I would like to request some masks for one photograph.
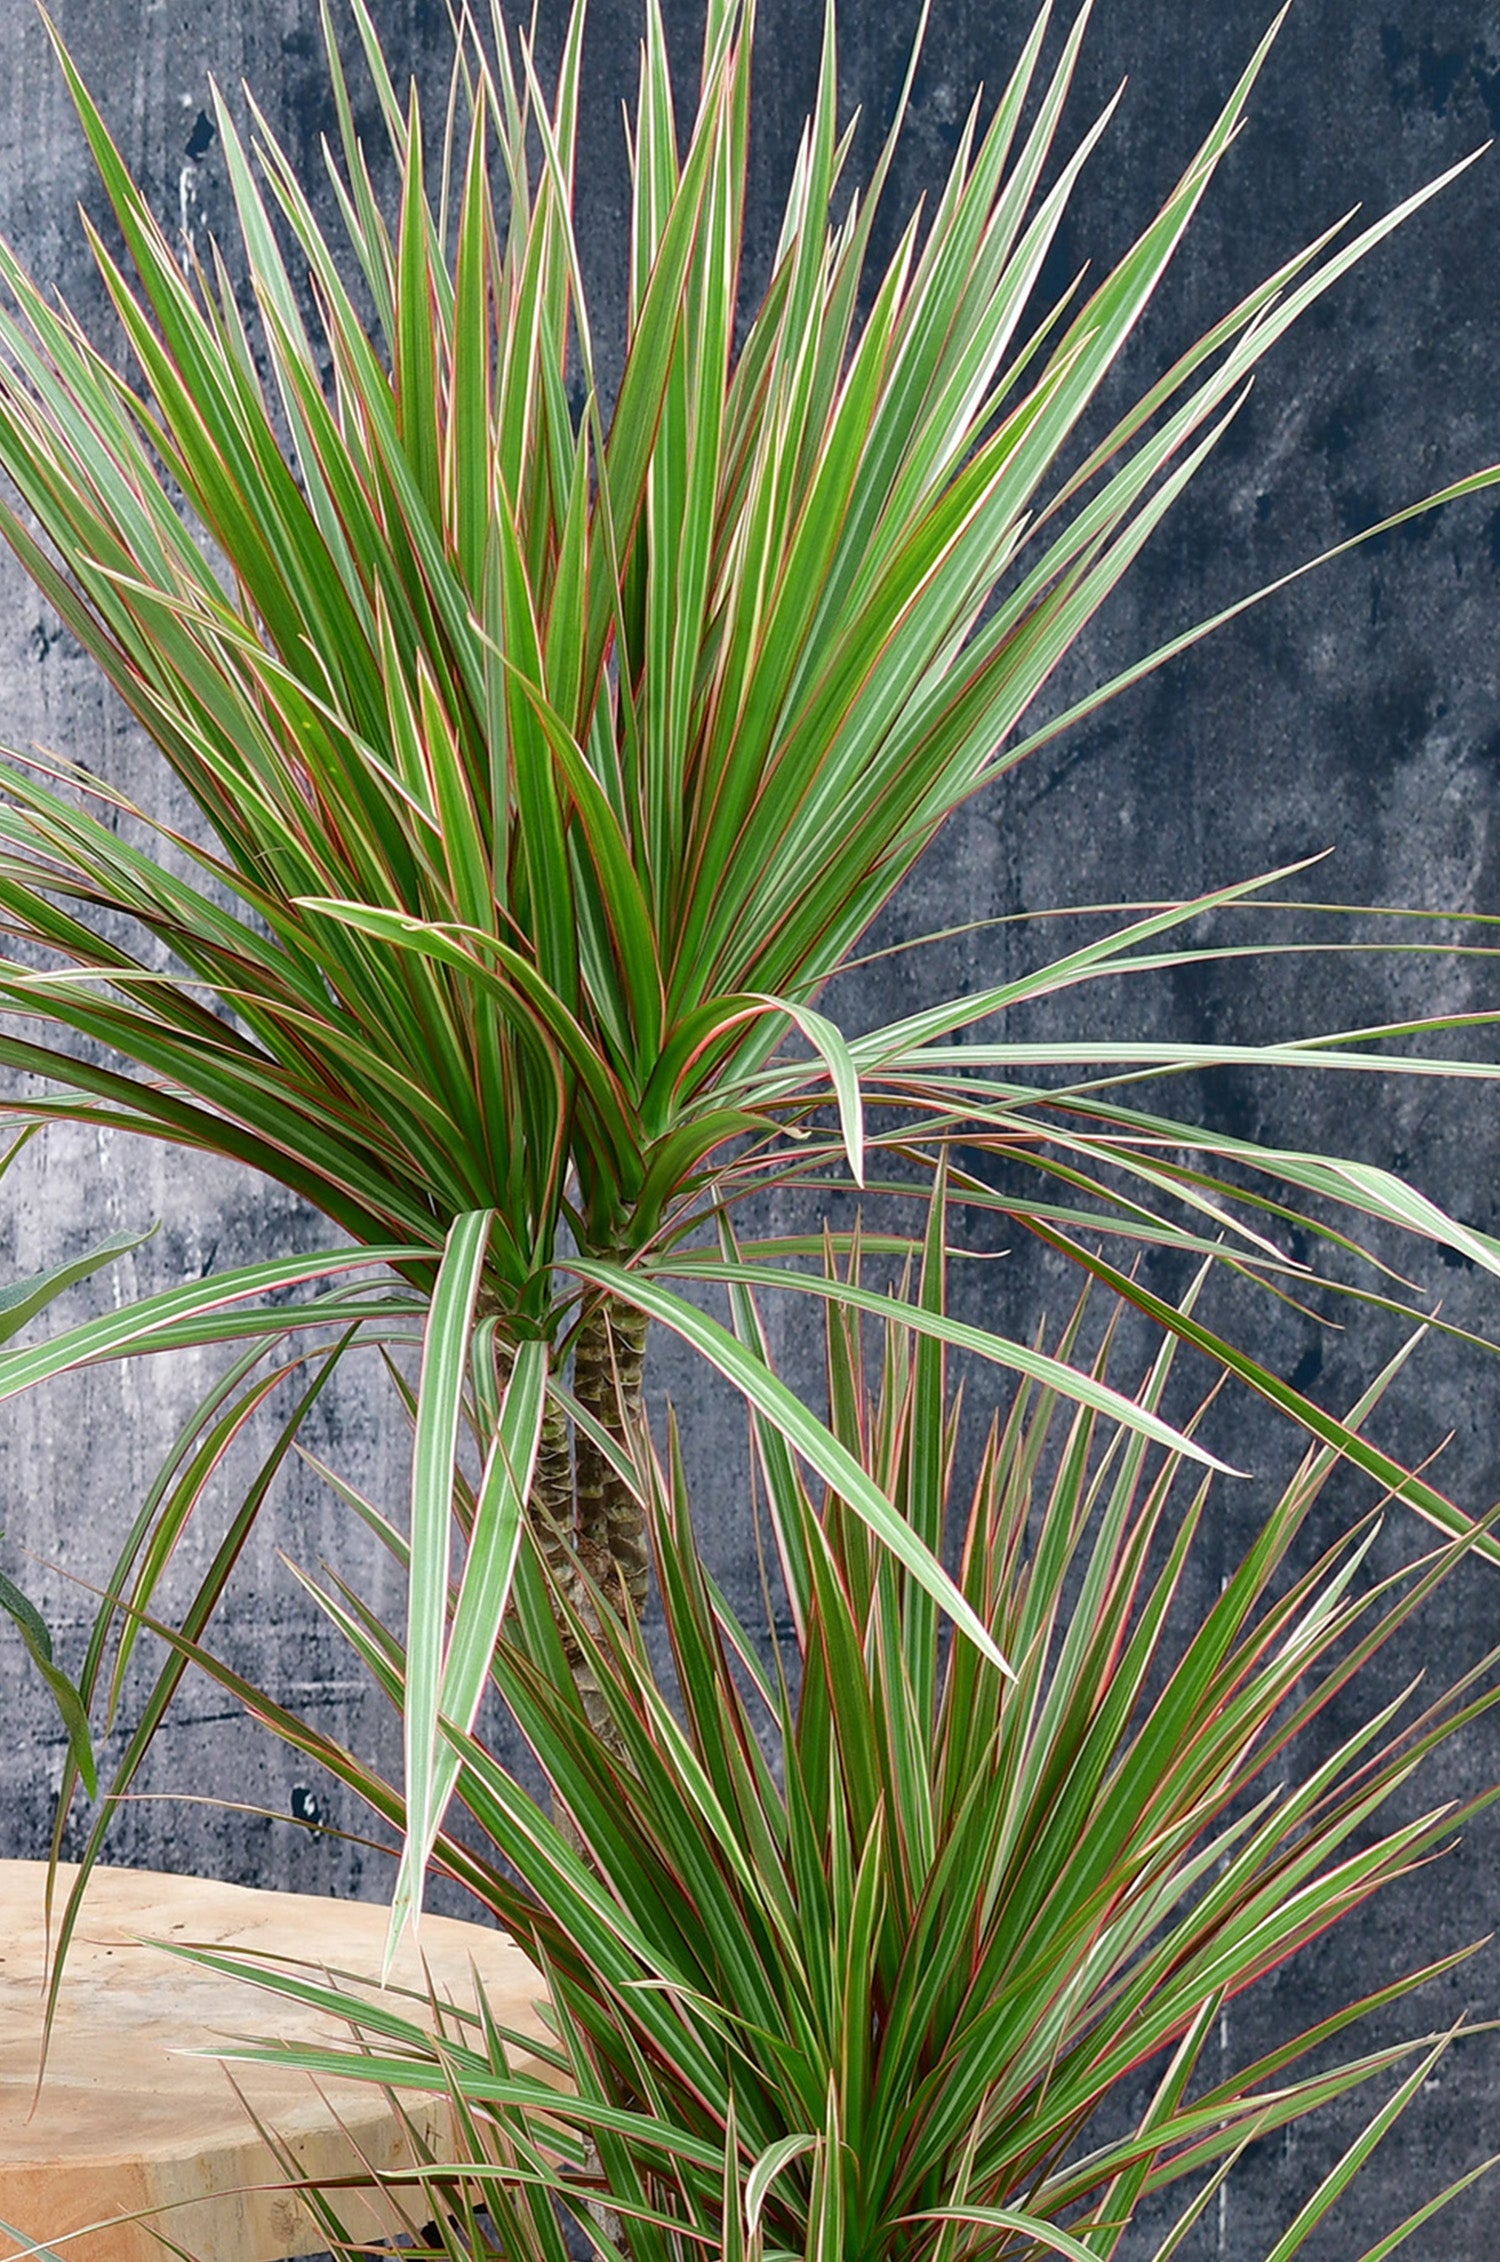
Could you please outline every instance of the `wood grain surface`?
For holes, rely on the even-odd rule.
[[[287,2143],[308,2175],[334,2177],[367,2162],[392,2167],[404,2159],[400,2131],[381,2093],[351,2081],[322,2084],[270,2065],[221,2066],[197,2054],[237,2034],[342,2040],[342,2030],[236,1981],[194,1968],[148,1943],[151,1938],[250,1949],[358,1973],[379,1972],[387,1915],[382,1907],[120,1869],[96,1870],[70,1955],[45,2079],[33,2110],[42,2012],[44,1864],[0,1860],[0,2220],[75,2262],[161,2262],[149,2220],[113,2221],[149,2209],[165,2235],[206,2262],[266,2262],[315,2249],[325,2243],[304,2206],[283,2189],[246,2105]],[[391,1974],[391,1986],[422,1989],[424,1959],[438,1995],[472,2003],[474,1969],[500,2023],[540,2038],[539,1975],[505,1934],[475,1924],[427,1916],[416,1951],[408,1936]],[[416,2099],[407,2108],[429,2143],[447,2132],[443,2101]],[[0,2235],[0,2256],[24,2251]]]

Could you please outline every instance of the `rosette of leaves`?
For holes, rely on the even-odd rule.
[[[1424,1792],[1424,1764],[1481,1715],[1499,1696],[1493,1652],[1439,1690],[1366,1693],[1368,1671],[1472,1554],[1473,1532],[1392,1568],[1373,1553],[1384,1504],[1350,1516],[1319,1512],[1339,1452],[1314,1444],[1223,1579],[1198,1575],[1199,1547],[1216,1544],[1212,1478],[1048,1387],[1024,1384],[985,1437],[967,1506],[951,1498],[961,1428],[940,1342],[921,1325],[943,1307],[938,1235],[911,1302],[837,1282],[883,1310],[875,1331],[847,1297],[827,1311],[832,1430],[912,1524],[958,1563],[961,1589],[1015,1669],[1007,1674],[953,1629],[843,1499],[810,1497],[773,1428],[760,1428],[757,1463],[783,1631],[757,1634],[732,1611],[700,1558],[677,1459],[637,1466],[676,1681],[669,1701],[638,1632],[606,1616],[572,1621],[611,1711],[605,1736],[582,1707],[555,1620],[570,1607],[528,1538],[492,1680],[568,1818],[563,1829],[477,1736],[447,1725],[459,1804],[434,1858],[536,1957],[556,2019],[552,2052],[472,2011],[382,2005],[332,1974],[203,1951],[203,1961],[351,2023],[352,2046],[232,2045],[231,2057],[266,2057],[452,2100],[452,2145],[368,2182],[418,2253],[457,2262],[564,2262],[559,2207],[601,2255],[684,2262],[693,2256],[1039,2260],[1190,2252],[1249,2147],[1326,2108],[1353,2122],[1353,2134],[1315,2187],[1294,2196],[1268,2262],[1298,2254],[1470,2022],[1392,2040],[1355,2031],[1464,1959],[1362,1975],[1368,1989],[1233,2069],[1220,2040],[1227,2008],[1391,1883],[1430,1861],[1497,1793]],[[401,1795],[331,1740],[207,1658],[222,1685],[370,1805],[395,1853],[404,1823]],[[393,1704],[406,1692],[403,1640],[342,1581],[312,1588]],[[1493,2162],[1426,2196],[1361,2258],[1380,2262]],[[1143,1410],[1161,1404],[1175,1355],[1170,1336],[1137,1395]],[[1111,1343],[1085,1361],[1078,1313],[1056,1348],[1102,1377]],[[336,2188],[314,2196],[329,2244],[345,2248]],[[1357,1432],[1407,1353],[1349,1411]],[[738,1299],[743,1338],[759,1340],[749,1294]],[[366,1506],[400,1560],[405,1537]]]
[[[870,250],[912,79],[862,190],[848,194],[834,16],[764,298],[740,308],[753,14],[749,0],[708,0],[696,112],[680,131],[659,8],[650,0],[633,128],[625,359],[612,404],[601,396],[574,225],[583,5],[571,7],[555,91],[541,89],[528,40],[461,18],[450,127],[435,139],[397,92],[362,0],[354,18],[398,192],[382,209],[333,31],[338,244],[258,111],[249,146],[218,95],[214,112],[241,239],[234,255],[172,244],[134,182],[71,58],[57,46],[124,252],[86,222],[129,369],[0,246],[0,462],[16,489],[0,530],[161,752],[197,812],[190,837],[60,759],[15,755],[0,804],[0,918],[28,955],[0,971],[0,1062],[32,1079],[27,1114],[91,1122],[243,1160],[319,1208],[356,1256],[266,1261],[0,1364],[0,1393],[84,1359],[210,1339],[275,1354],[289,1323],[254,1299],[367,1259],[393,1286],[328,1290],[298,1320],[333,1347],[421,1323],[407,1723],[413,1858],[397,1906],[409,1908],[441,1808],[437,1722],[481,1686],[524,1514],[576,1619],[640,1610],[646,1566],[640,1509],[619,1459],[639,1417],[643,1331],[652,1316],[686,1335],[986,1648],[989,1638],[934,1556],[819,1420],[670,1281],[674,1252],[741,1195],[775,1185],[908,1185],[954,1139],[1041,1167],[1037,1198],[983,1196],[1073,1250],[1085,1224],[1193,1250],[1225,1231],[1228,1174],[1256,1167],[1447,1243],[1494,1271],[1497,1252],[1387,1175],[1190,1133],[1191,1169],[1172,1154],[1179,1128],[1112,1099],[1108,1076],[1238,1057],[1286,1066],[1381,1065],[1368,1049],[1091,1046],[1073,1086],[1022,1044],[955,1041],[1027,997],[1151,962],[1160,938],[1237,890],[1133,919],[1037,975],[850,1037],[814,1001],[954,808],[1161,653],[1046,725],[1027,727],[1038,693],[1216,444],[1261,358],[1329,286],[1442,184],[1353,234],[1335,226],[1229,310],[1095,439],[1087,420],[1242,122],[1270,34],[1158,214],[1092,291],[1036,302],[1075,184],[1111,113],[1057,153],[1086,8],[1048,66],[1044,7],[990,117],[969,115],[942,190],[877,272]],[[130,1534],[111,1591],[144,1608],[220,1433],[265,1386],[247,1363],[216,1390]],[[459,1665],[442,1648],[454,1443],[477,1349],[483,1454]],[[995,1334],[988,1354],[1157,1437],[1155,1417]],[[186,1623],[197,1632],[228,1571],[218,1562]],[[1302,1405],[1247,1355],[1240,1370],[1285,1405]],[[108,1603],[85,1680],[103,1687]],[[1276,1261],[1247,1228],[1236,1261]]]

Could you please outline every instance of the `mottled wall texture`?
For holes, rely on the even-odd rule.
[[[1361,551],[1271,601],[1032,761],[963,815],[882,925],[883,939],[1057,906],[1185,895],[1331,849],[1298,886],[1311,899],[1500,914],[1500,508],[1483,496]],[[1277,351],[1213,463],[1048,695],[1056,701],[1394,508],[1500,454],[1500,157],[1488,156],[1357,272]],[[1355,204],[1381,211],[1500,131],[1500,0],[1297,0],[1236,145],[1136,346],[1126,377],[1138,382],[1306,239]],[[331,115],[313,0],[56,0],[59,23],[159,210],[203,239],[227,218],[225,174],[205,116],[209,80],[250,83],[310,174]],[[32,1145],[0,1190],[0,1267],[54,1261],[108,1229],[159,1227],[137,1256],[68,1307],[325,1241],[325,1224],[258,1180],[79,1130],[59,1129]],[[142,1487],[209,1370],[187,1359],[137,1372],[113,1367],[3,1410],[0,1457],[5,1557],[73,1643]],[[1075,102],[1075,128],[1131,79],[1059,246],[1052,281],[1117,257],[1174,181],[1262,31],[1269,0],[1099,0]],[[116,1841],[117,1859],[345,1895],[380,1893],[389,1875],[379,1858],[276,1818],[327,1794],[202,1683],[185,1693]],[[1247,1040],[1484,1009],[1500,994],[1487,960],[1368,953],[1189,967],[1152,985],[1101,986],[1030,1026]],[[1500,1111],[1483,1082],[1221,1074],[1172,1100],[1239,1135],[1323,1146],[1407,1172],[1459,1217],[1495,1231],[1500,1200]],[[395,1765],[394,1727],[303,1598],[281,1560],[335,1559],[388,1608],[401,1600],[330,1497],[300,1473],[287,1478],[222,1615],[219,1646],[275,1693]],[[1445,1862],[1225,2015],[1226,2056],[1248,2055],[1291,2022],[1494,1928],[1500,1909],[1500,1828],[1481,1820]],[[0,228],[91,324],[104,321],[75,208],[97,196],[32,0],[0,0]],[[55,746],[160,806],[160,768],[45,607],[8,563],[0,572],[0,739]],[[1454,2054],[1319,2254],[1356,2255],[1416,2197],[1500,2142],[1500,2048],[1492,2037]],[[938,0],[889,210],[893,219],[940,179],[976,83],[998,86],[1029,22],[1030,0]],[[617,369],[626,202],[618,103],[635,82],[636,0],[594,0],[581,226],[606,369]],[[1481,1509],[1495,1496],[1500,1372],[1492,1357],[1438,1339],[1421,1350],[1380,1433],[1410,1460],[1442,1446],[1448,1488]],[[818,26],[808,0],[762,0],[750,288],[765,277],[782,189],[812,84]],[[1383,1314],[1344,1309],[1342,1327],[1238,1292],[1216,1308],[1316,1398],[1341,1411],[1398,1336]],[[0,1852],[42,1852],[60,1755],[53,1719],[14,1642],[0,1627]],[[856,1025],[1021,966],[1064,931],[1011,924],[890,961],[844,986],[837,1008]],[[753,1596],[738,1417],[658,1347],[653,1383],[685,1401],[701,1511],[734,1592]],[[1250,2162],[1201,2249],[1253,2262],[1273,2244],[1272,2223],[1336,2156],[1353,2121],[1341,2113]],[[312,1443],[377,1500],[400,1506],[405,1441],[378,1390],[353,1380],[328,1399]],[[841,90],[875,130],[889,113],[917,0],[845,0]],[[1232,1561],[1291,1446],[1250,1399],[1221,1406],[1220,1441],[1253,1478],[1222,1490],[1209,1553]],[[1479,1569],[1449,1594],[1385,1677],[1459,1667],[1495,1640],[1500,1581]],[[1034,1251],[965,1274],[965,1307],[1019,1334],[1062,1311],[1067,1285]],[[393,64],[441,93],[447,16],[437,0],[379,0]],[[1429,1249],[1411,1269],[1450,1320],[1500,1338],[1500,1285]],[[1500,1951],[1488,1950],[1407,2014],[1428,2026],[1500,2012]],[[1408,2251],[1491,2257],[1500,2200],[1486,2185]],[[1428,1803],[1500,1774],[1500,1735],[1480,1729],[1426,1784]],[[1285,940],[1292,924],[1273,912],[1214,929],[1214,940]],[[1374,1560],[1393,1565],[1414,1541],[1403,1516],[1389,1518]],[[695,53],[695,0],[670,0],[682,57]],[[1375,942],[1391,929],[1322,921],[1305,931]],[[206,1563],[218,1531],[207,1514],[183,1567]],[[555,49],[561,0],[541,0],[543,51]],[[795,1360],[810,1349],[787,1322],[781,1348]],[[1425,940],[1484,934],[1436,923]]]

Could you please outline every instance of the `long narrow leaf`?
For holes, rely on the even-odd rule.
[[[445,1630],[447,1625],[453,1496],[462,1398],[476,1301],[493,1217],[483,1209],[458,1218],[450,1230],[428,1314],[418,1395],[412,1467],[410,1568],[407,1622],[407,1673],[403,1724],[406,1771],[407,1837],[393,1898],[386,1950],[387,1972],[407,1925],[419,1922],[425,1865],[440,1823],[439,1724]]]

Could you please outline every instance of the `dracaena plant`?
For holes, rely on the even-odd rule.
[[[960,1636],[842,1498],[812,1498],[771,1428],[759,1434],[758,1477],[785,1611],[759,1634],[735,1615],[701,1562],[677,1456],[637,1463],[677,1685],[669,1702],[637,1630],[581,1616],[570,1627],[609,1699],[610,1736],[582,1708],[554,1615],[571,1609],[529,1542],[492,1679],[573,1826],[565,1833],[477,1737],[449,1728],[460,1805],[435,1859],[529,1949],[546,1977],[558,2035],[550,2053],[486,2015],[409,2010],[341,1984],[347,1977],[206,1952],[205,1961],[352,2023],[354,2048],[232,2047],[452,2101],[453,2143],[373,2182],[418,2252],[458,2262],[563,2262],[558,2201],[601,2254],[674,2262],[698,2256],[1102,2261],[1185,2250],[1249,2147],[1375,2082],[1380,2098],[1317,2188],[1294,2198],[1269,2262],[1291,2262],[1468,2024],[1350,2048],[1357,2024],[1463,1960],[1367,1975],[1369,1990],[1231,2071],[1219,2044],[1225,2007],[1444,1845],[1497,1794],[1423,1795],[1423,1763],[1500,1696],[1493,1653],[1442,1691],[1360,1701],[1362,1673],[1467,1561],[1475,1533],[1377,1573],[1378,1500],[1316,1544],[1318,1505],[1340,1454],[1315,1444],[1201,1611],[1197,1549],[1214,1531],[1213,1480],[1108,1418],[1025,1383],[985,1437],[968,1505],[952,1496],[961,1425],[940,1342],[912,1325],[941,1310],[942,1235],[936,1211],[917,1294],[872,1332],[846,1302],[827,1313],[828,1389],[835,1435],[915,1528],[952,1550],[965,1596],[1015,1666],[1009,1676]],[[402,1796],[336,1743],[209,1660],[227,1688],[369,1803],[396,1851]],[[403,1702],[408,1662],[401,1637],[346,1584],[308,1581],[392,1703]],[[1423,2203],[1363,2259],[1377,2262],[1481,2172]],[[1161,1405],[1175,1351],[1170,1336],[1137,1393],[1142,1411]],[[1102,1380],[1111,1343],[1084,1361],[1080,1312],[1056,1349]],[[341,2251],[340,2191],[314,2200]],[[1357,1432],[1406,1352],[1348,1415]],[[401,1562],[405,1535],[365,1505]],[[745,1295],[740,1327],[757,1343],[757,1311]]]
[[[0,1062],[43,1082],[12,1104],[236,1157],[304,1196],[395,1286],[334,1288],[302,1321],[357,1333],[425,1323],[415,1457],[408,1761],[415,1820],[407,1903],[439,1813],[436,1715],[476,1703],[523,1512],[575,1610],[639,1611],[647,1573],[640,1509],[618,1459],[639,1409],[643,1331],[652,1315],[686,1335],[879,1532],[983,1649],[989,1639],[921,1536],[758,1359],[667,1283],[695,1228],[749,1191],[834,1177],[901,1186],[954,1135],[1048,1171],[1032,1201],[973,1192],[1074,1249],[1085,1223],[1192,1248],[1226,1229],[1224,1173],[1255,1165],[1443,1240],[1495,1270],[1495,1249],[1383,1175],[1190,1133],[1191,1170],[1172,1157],[1177,1127],[1112,1100],[1097,1069],[1190,1066],[1194,1050],[1089,1046],[1090,1081],[1071,1093],[1021,1045],[953,1042],[1024,998],[1154,962],[1152,944],[1237,890],[1133,920],[1034,977],[849,1038],[814,1002],[952,810],[1074,716],[1027,728],[1037,694],[1217,442],[1260,359],[1331,284],[1442,184],[1354,235],[1323,234],[1211,327],[1100,437],[1085,422],[1239,128],[1270,34],[1158,215],[1088,297],[1038,308],[1037,286],[1107,111],[1054,160],[1087,9],[1044,72],[1045,7],[988,122],[969,115],[943,189],[877,272],[869,252],[912,78],[864,190],[846,197],[834,16],[764,298],[740,307],[753,13],[749,0],[708,0],[696,112],[680,131],[659,10],[650,0],[634,124],[625,360],[611,405],[600,393],[573,212],[584,7],[570,9],[555,92],[543,94],[527,40],[461,17],[451,129],[431,157],[418,102],[400,103],[362,0],[354,17],[398,193],[382,207],[332,30],[337,244],[264,117],[247,145],[218,95],[214,108],[241,240],[234,258],[172,245],[130,176],[71,58],[57,47],[126,255],[87,223],[129,372],[0,246],[0,462],[16,489],[0,525],[23,564],[161,751],[197,811],[188,835],[60,760],[16,755],[0,802],[0,918],[33,956],[0,969],[4,1029]],[[253,1297],[350,1266],[344,1256],[250,1267],[0,1363],[0,1392],[79,1360],[196,1338],[279,1345],[288,1323]],[[236,1366],[141,1512],[112,1589],[142,1603],[201,1487],[265,1381]],[[488,1426],[459,1654],[442,1644],[454,1439],[466,1387]],[[1154,1417],[993,1334],[986,1352],[1159,1436]],[[1372,1055],[1296,1045],[1234,1056],[1324,1067]],[[1275,1259],[1263,1236],[1244,1235],[1241,1263]],[[1301,1404],[1246,1357],[1255,1386]]]

